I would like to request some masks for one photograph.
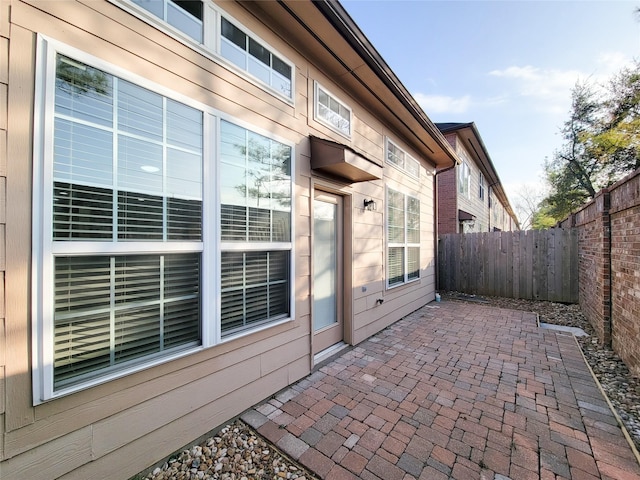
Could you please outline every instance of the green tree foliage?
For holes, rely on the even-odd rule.
[[[561,132],[563,140],[563,146],[553,154],[553,158],[545,163],[545,175],[551,191],[541,204],[541,216],[561,220],[577,208],[594,197],[599,190],[610,185],[627,174],[640,167],[640,62],[635,62],[633,66],[623,69],[611,79],[608,85],[602,87],[586,82],[576,84],[572,92],[572,103],[569,118],[564,124]]]
[[[628,172],[640,168],[640,62],[636,61],[632,68],[626,68],[613,77],[609,86],[610,97],[603,103],[606,112],[602,131],[593,138],[595,152],[603,163],[614,166],[615,170]]]
[[[543,206],[534,212],[531,221],[531,228],[537,230],[541,230],[550,228],[556,225],[557,221],[554,217],[549,214],[549,206]]]

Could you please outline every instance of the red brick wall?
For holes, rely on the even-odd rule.
[[[640,375],[640,170],[610,188],[611,202],[610,212],[612,245],[611,254],[612,286],[612,346],[634,374]]]
[[[583,313],[595,329],[598,336],[602,342],[609,343],[611,339],[610,278],[610,263],[609,216],[608,212],[609,196],[608,191],[601,191],[595,199],[575,214],[574,224],[578,228],[579,272],[579,302]]]
[[[438,234],[453,233],[458,233],[457,206],[457,196],[456,169],[452,168],[437,174],[438,224]]]
[[[572,223],[578,228],[579,242],[579,266],[580,302],[581,309],[595,329],[600,341],[611,345],[635,375],[640,375],[640,169],[599,194],[596,198],[562,224]]]

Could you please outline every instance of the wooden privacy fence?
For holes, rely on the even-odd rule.
[[[439,236],[438,249],[438,289],[445,291],[455,291],[472,294],[572,303],[578,303],[579,298],[578,277],[578,236],[575,228],[555,228],[546,230],[538,230],[457,234],[444,234]]]

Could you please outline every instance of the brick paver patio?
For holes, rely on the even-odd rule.
[[[407,480],[412,479],[514,479],[640,479],[640,465],[585,362],[573,336],[537,328],[535,314],[452,301],[432,303],[340,356],[285,391],[241,416],[262,435],[323,479]]]

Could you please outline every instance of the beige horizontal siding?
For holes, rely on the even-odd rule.
[[[130,472],[142,471],[149,463],[150,459],[167,457],[177,449],[173,444],[185,445],[236,415],[238,410],[243,411],[254,404],[253,399],[259,397],[265,398],[270,392],[277,391],[305,375],[308,370],[308,363],[303,358],[293,363],[286,369],[278,370],[242,388],[230,393],[219,401],[213,402],[162,427],[110,454],[96,459],[90,464],[84,466],[62,477],[61,480],[85,480],[89,478],[99,478],[103,480],[119,480],[130,477]]]
[[[346,311],[353,309],[353,343],[359,342],[422,305],[433,290],[433,268],[426,266],[421,281],[392,290],[385,289],[385,181],[347,184],[316,176],[310,169],[308,135],[319,135],[345,144],[378,163],[384,162],[384,137],[389,134],[400,146],[403,140],[386,131],[378,114],[348,95],[342,84],[333,82],[294,45],[289,45],[285,32],[274,32],[263,26],[262,20],[234,2],[224,3],[224,8],[295,64],[294,104],[273,95],[243,74],[184,45],[153,26],[145,24],[112,3],[92,0],[47,2],[13,0],[9,29],[7,0],[0,0],[0,57],[15,59],[9,71],[0,61],[0,275],[6,259],[7,281],[6,292],[0,291],[0,303],[6,297],[6,326],[1,322],[0,347],[0,429],[0,458],[10,458],[1,465],[3,478],[127,478],[310,372],[311,318],[311,196],[314,183],[346,196],[345,204],[352,204],[351,219],[352,299],[347,295]],[[295,272],[294,285],[296,319],[80,392],[33,407],[31,395],[30,323],[31,199],[33,96],[36,33],[41,33],[158,84],[295,143],[295,195],[294,244]],[[353,110],[353,134],[350,140],[313,120],[313,83],[316,79]],[[422,259],[426,264],[433,253],[432,178],[424,174],[418,182],[386,164],[387,179],[406,193],[419,192],[422,204]],[[364,198],[373,198],[379,206],[375,213],[362,209]],[[5,151],[16,161],[7,166]],[[12,235],[5,239],[4,219]],[[8,97],[7,81],[13,86]]]
[[[0,467],[3,478],[10,479],[51,480],[59,477],[70,471],[92,461],[92,444],[91,427],[87,426],[28,451],[23,455],[4,461]]]

